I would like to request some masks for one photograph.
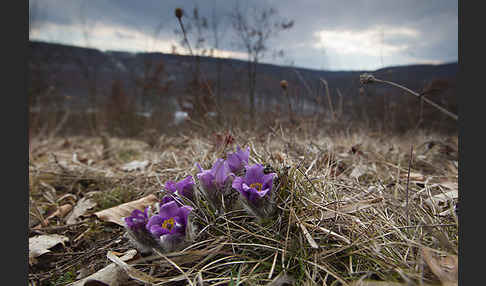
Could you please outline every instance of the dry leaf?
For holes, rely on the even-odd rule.
[[[40,235],[29,238],[29,264],[33,265],[38,262],[35,258],[45,253],[50,252],[49,249],[58,244],[61,243],[63,244],[64,242],[69,241],[69,238],[65,236],[56,234],[51,234],[47,235]]]
[[[139,169],[142,171],[148,166],[149,162],[150,161],[146,160],[144,161],[133,161],[122,166],[121,169],[125,171],[133,171]]]
[[[111,286],[115,286],[122,285],[129,280],[129,276],[118,266],[114,263],[109,264],[109,265],[93,274],[78,281],[72,284],[72,286],[81,286],[86,285],[85,283],[89,281],[96,281],[104,283]],[[127,261],[133,258],[137,253],[137,251],[132,249],[126,252],[122,257],[118,258],[122,261]]]
[[[49,224],[49,220],[55,217],[63,218],[65,216],[69,213],[72,209],[73,208],[71,204],[66,204],[61,206],[54,212],[45,219],[43,224],[47,226]],[[37,225],[32,229],[39,229],[42,227],[42,223]]]
[[[134,201],[126,203],[107,209],[94,213],[99,219],[105,221],[112,222],[121,226],[125,226],[123,219],[125,217],[130,216],[132,211],[136,209],[143,210],[148,206],[153,204],[159,201],[155,195],[151,194],[150,195]]]
[[[61,218],[65,216],[72,210],[73,206],[70,204],[65,204],[61,206],[56,210],[56,211],[49,216],[48,215],[47,219],[52,219],[50,218],[56,217],[56,216]]]
[[[323,212],[322,217],[324,219],[328,219],[333,218],[338,214],[348,214],[356,212],[370,207],[382,201],[382,198],[377,198],[375,199],[371,199],[360,201],[355,203],[351,203],[343,205],[338,206],[336,210],[333,210],[333,207],[328,207],[329,210]]]
[[[453,190],[448,192],[439,194],[431,197],[425,200],[424,201],[425,204],[429,206],[432,210],[443,207],[443,206],[447,206],[447,202],[458,198],[458,192],[457,190]]]
[[[84,215],[87,211],[95,206],[96,206],[96,202],[95,202],[90,199],[85,197],[81,199],[80,199],[76,205],[73,210],[66,218],[66,224],[70,225],[78,222],[78,218],[79,218]]]
[[[421,253],[425,261],[433,273],[438,277],[441,282],[443,286],[449,286],[458,285],[458,257],[455,255],[450,255],[438,257],[429,249],[422,247],[421,249]]]

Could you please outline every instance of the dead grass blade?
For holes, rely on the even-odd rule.
[[[340,240],[347,244],[351,244],[350,240],[341,235],[338,234],[332,231],[320,226],[315,226],[304,222],[303,224],[309,227],[317,229],[338,239],[339,240]]]
[[[369,208],[379,203],[384,199],[382,198],[378,198],[374,199],[369,199],[360,201],[355,203],[351,203],[345,204],[336,208],[336,210],[332,210],[331,208],[327,208],[328,210],[322,213],[321,217],[323,218],[321,219],[328,219],[335,218],[337,213],[338,214],[349,214],[357,212],[364,209]]]
[[[170,259],[160,252],[154,249],[155,253],[156,253],[166,260],[167,261],[179,271],[182,273],[182,274],[186,279],[188,283],[192,286],[194,286],[193,282],[191,280],[187,274],[174,262]]]

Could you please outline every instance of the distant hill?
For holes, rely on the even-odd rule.
[[[163,91],[163,96],[178,97],[188,93],[187,88],[191,80],[196,61],[194,57],[180,55],[157,53],[132,53],[113,51],[103,52],[98,50],[43,42],[30,41],[28,64],[31,93],[41,93],[54,89],[58,94],[75,98],[72,102],[83,103],[89,94],[94,94],[98,97],[103,98],[109,95],[114,82],[119,81],[127,94],[138,98],[147,91],[147,85],[169,87]],[[316,95],[324,93],[319,79],[323,78],[328,82],[332,98],[337,97],[337,88],[344,97],[358,96],[360,87],[359,75],[368,72],[381,79],[388,80],[404,85],[413,90],[420,91],[433,80],[444,80],[449,83],[448,88],[455,86],[458,69],[458,63],[438,65],[416,65],[389,67],[373,71],[330,71],[264,64],[258,64],[257,98],[271,98],[278,101],[281,94],[279,83],[283,78],[288,81],[293,93],[311,102]],[[213,83],[213,89],[218,90],[220,95],[227,98],[236,97],[244,98],[247,86],[247,62],[241,60],[200,57],[200,70],[205,79]],[[384,86],[367,87],[367,94],[371,96],[397,92],[396,88]],[[218,70],[220,78],[218,87]]]

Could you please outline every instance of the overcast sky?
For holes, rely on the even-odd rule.
[[[264,62],[316,69],[337,70],[374,70],[389,66],[428,63],[434,64],[458,62],[458,0],[451,0],[314,0],[247,0],[243,1],[227,0],[146,0],[142,1],[114,0],[81,1],[75,0],[29,0],[29,12],[30,18],[29,35],[30,39],[96,48],[102,50],[114,50],[134,52],[157,52],[170,53],[175,45],[178,53],[187,55],[188,50],[180,45],[181,36],[174,32],[181,29],[174,14],[175,7],[181,7],[186,15],[191,14],[196,5],[199,10],[199,15],[207,17],[208,25],[217,22],[219,44],[216,50],[212,29],[206,33],[206,47],[215,49],[214,56],[246,59],[245,51],[233,29],[230,15],[237,5],[241,11],[250,15],[253,10],[262,11],[271,7],[279,11],[275,19],[294,20],[294,25],[291,29],[282,31],[269,41],[270,50],[265,54]],[[284,57],[272,57],[272,50],[284,50]],[[195,50],[195,35],[191,33],[189,38]],[[188,24],[190,19],[183,17],[184,23]]]

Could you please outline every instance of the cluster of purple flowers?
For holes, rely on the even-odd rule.
[[[168,194],[162,198],[161,202],[157,204],[157,210],[154,214],[149,206],[143,212],[137,209],[132,211],[131,215],[125,218],[125,223],[128,236],[136,247],[141,251],[147,253],[152,252],[151,247],[165,252],[174,250],[187,240],[190,233],[190,228],[189,215],[193,209],[191,206],[183,205],[180,200],[176,200],[175,197],[185,197],[189,199],[193,199],[194,189],[194,181],[191,175],[178,182],[170,181],[166,182],[165,187]]]
[[[151,248],[155,248],[165,252],[173,250],[186,240],[188,232],[189,223],[188,219],[189,213],[193,210],[192,207],[185,205],[179,205],[175,200],[157,205],[159,210],[157,214],[151,214],[150,206],[143,212],[139,210],[134,210],[129,217],[124,218],[129,237],[136,246],[143,252],[151,253]]]
[[[222,197],[228,189],[238,191],[242,199],[241,201],[248,211],[260,218],[268,215],[271,202],[271,194],[275,173],[265,174],[263,165],[258,164],[248,165],[250,151],[249,146],[245,151],[237,146],[237,151],[227,155],[226,159],[218,158],[210,169],[204,169],[196,162],[199,172],[196,176],[201,186],[201,190],[209,201],[217,208]],[[126,227],[129,234],[135,240],[134,245],[154,247],[167,251],[172,250],[187,239],[188,229],[190,225],[188,217],[193,208],[187,205],[183,205],[182,201],[177,199],[184,198],[192,201],[195,197],[195,183],[191,175],[177,182],[168,180],[165,185],[166,194],[158,206],[158,212],[153,215],[150,208],[146,208],[144,212],[135,209],[130,216],[125,218]]]
[[[271,205],[271,191],[276,173],[265,174],[264,167],[260,164],[248,165],[250,149],[243,150],[237,146],[237,151],[233,153],[228,154],[226,160],[220,158],[216,160],[211,169],[205,170],[197,163],[196,164],[200,171],[197,175],[202,187],[202,189],[213,205],[220,206],[221,197],[225,195],[228,189],[238,191],[242,197],[241,201],[248,211],[260,218],[267,216]]]

